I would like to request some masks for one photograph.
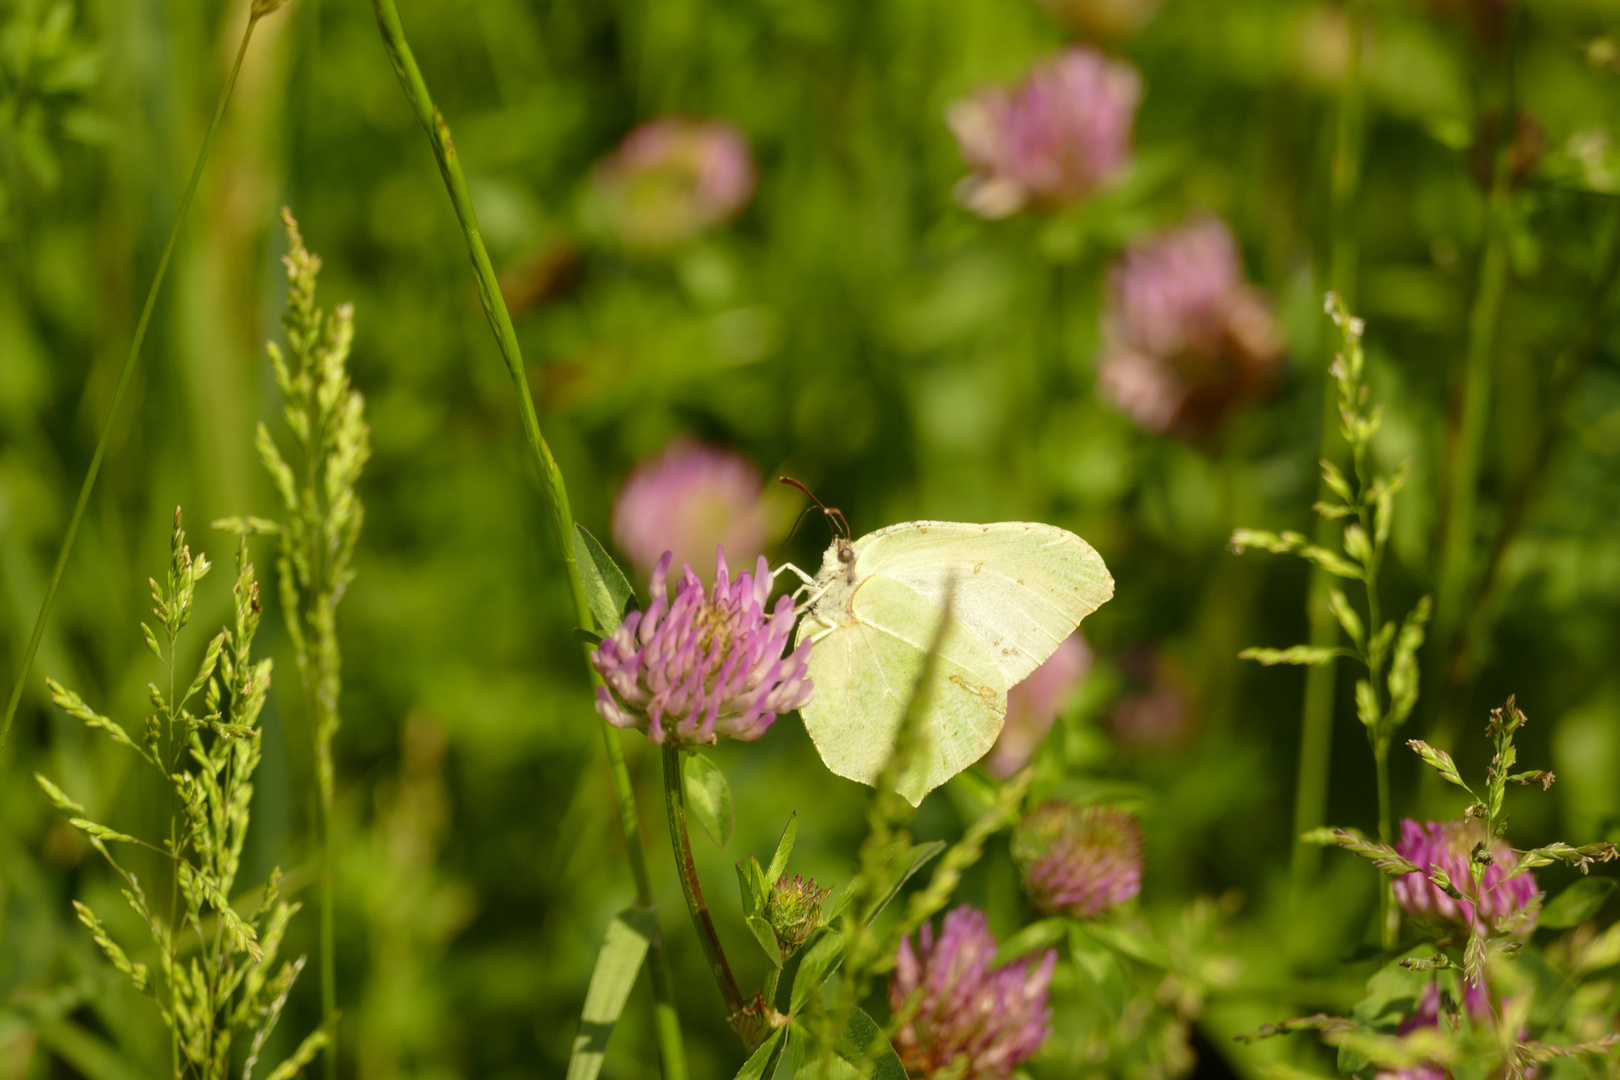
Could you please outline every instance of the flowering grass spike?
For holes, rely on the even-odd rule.
[[[1519,862],[1507,843],[1499,839],[1488,842],[1490,859],[1476,888],[1472,878],[1471,862],[1473,849],[1487,842],[1485,826],[1476,820],[1419,823],[1412,819],[1403,819],[1396,851],[1423,869],[1423,873],[1408,873],[1394,880],[1394,896],[1408,915],[1440,921],[1447,921],[1473,927],[1478,919],[1497,928],[1523,911],[1532,925],[1540,892],[1530,871],[1511,877]],[[1462,897],[1452,897],[1429,877],[1435,869],[1442,870]]]
[[[651,575],[651,605],[644,611],[633,612],[592,652],[592,664],[608,684],[597,691],[597,712],[614,727],[642,729],[653,743],[713,744],[722,736],[750,742],[765,734],[780,713],[801,707],[811,697],[812,685],[807,677],[808,643],[783,656],[794,619],[792,598],[780,596],[773,610],[766,610],[773,580],[763,555],[752,574],[745,572],[731,580],[722,550],[718,554],[715,585],[708,589],[687,565],[671,600],[666,583],[672,556],[666,552]]]

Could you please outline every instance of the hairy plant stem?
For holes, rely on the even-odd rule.
[[[435,107],[407,41],[394,0],[372,0],[379,30],[404,93],[426,132],[466,241],[484,311],[514,386],[523,428],[548,499],[554,533],[563,561],[579,628],[596,630],[573,548],[573,521],[563,475],[542,434],[515,331],[477,223],[477,219],[447,123]],[[616,729],[601,724],[639,907],[656,910],[632,783]],[[674,987],[660,935],[654,935],[648,955],[655,1005],[654,1025],[665,1080],[685,1080],[687,1074],[684,1046],[674,1002]],[[587,665],[593,685],[600,685],[600,678]]]
[[[235,86],[255,27],[263,14],[251,11],[239,48],[203,140],[158,263],[108,409],[29,640],[17,669],[15,681],[0,728],[0,744],[4,743],[20,704],[21,696],[36,655],[87,505],[106,452],[117,413],[140,351],[183,224],[193,200],[216,135]]]
[[[731,969],[706,904],[690,844],[686,818],[684,786],[679,747],[672,741],[665,741],[662,750],[663,781],[670,836],[683,893],[707,960],[724,999],[730,1017],[738,1018],[745,1004],[738,984]]]
[[[1362,42],[1365,24],[1365,0],[1345,0],[1347,50],[1336,121],[1335,150],[1330,174],[1332,229],[1329,271],[1330,287],[1352,305],[1357,252],[1353,211],[1359,175],[1362,137]],[[1297,772],[1292,875],[1296,898],[1315,875],[1321,860],[1321,848],[1296,839],[1324,824],[1329,781],[1337,667],[1326,664],[1307,668],[1303,705],[1300,753]],[[1311,646],[1333,649],[1339,643],[1339,627],[1330,605],[1331,576],[1320,567],[1312,567],[1307,604]],[[1343,440],[1339,432],[1337,390],[1333,379],[1327,377],[1324,388],[1320,458],[1334,461],[1343,456]],[[1324,519],[1316,525],[1316,544],[1326,546],[1332,542],[1332,523]],[[1326,499],[1331,493],[1320,483],[1317,500]]]
[[[1457,704],[1446,691],[1453,680],[1447,670],[1463,620],[1475,568],[1479,473],[1492,388],[1496,335],[1508,274],[1508,231],[1511,206],[1511,178],[1509,164],[1515,119],[1513,16],[1510,11],[1499,60],[1502,85],[1501,116],[1497,124],[1485,240],[1475,297],[1469,313],[1460,402],[1451,426],[1443,491],[1443,529],[1429,676],[1424,683],[1436,688],[1438,701],[1429,741],[1439,749],[1454,749],[1460,721]]]

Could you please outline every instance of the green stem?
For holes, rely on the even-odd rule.
[[[82,485],[30,639],[18,667],[16,678],[0,728],[0,744],[4,743],[20,704],[22,693],[36,655],[85,511],[108,445],[114,421],[142,346],[180,231],[196,192],[215,137],[237,80],[250,41],[260,15],[250,14],[238,51],[199,151],[147,295],[88,469]]]
[[[1373,747],[1376,766],[1379,813],[1379,841],[1387,845],[1392,843],[1393,831],[1388,763],[1389,741],[1387,737],[1375,737]],[[1399,925],[1399,910],[1394,903],[1392,890],[1393,878],[1384,873],[1380,877],[1380,935],[1383,949],[1393,949],[1397,941]]]
[[[1439,691],[1438,715],[1429,741],[1443,750],[1455,745],[1458,723],[1456,703],[1444,691],[1454,680],[1447,668],[1462,621],[1475,568],[1479,472],[1491,393],[1496,335],[1509,270],[1507,240],[1511,196],[1509,163],[1515,114],[1511,13],[1500,60],[1503,90],[1486,224],[1486,237],[1475,298],[1469,314],[1461,401],[1451,433],[1443,496],[1445,512],[1429,675],[1424,682]]]
[[[1601,341],[1609,323],[1603,318],[1616,283],[1620,278],[1620,210],[1612,213],[1605,251],[1594,281],[1579,335],[1554,363],[1552,396],[1528,467],[1509,498],[1484,563],[1477,587],[1468,590],[1467,607],[1455,634],[1446,668],[1450,680],[1446,689],[1448,701],[1466,700],[1473,676],[1471,643],[1489,631],[1503,557],[1522,526],[1532,499],[1563,430],[1564,412],[1586,366]]]
[[[690,843],[686,819],[684,786],[679,749],[672,741],[665,741],[662,754],[664,791],[671,841],[685,899],[707,959],[724,999],[730,1016],[736,1018],[745,1005],[741,992],[727,960],[704,898]]]
[[[1348,304],[1353,303],[1357,249],[1353,210],[1358,184],[1362,136],[1362,45],[1365,23],[1364,0],[1346,0],[1347,51],[1336,121],[1335,151],[1330,175],[1332,231],[1329,284]],[[1332,730],[1336,682],[1336,665],[1326,664],[1307,668],[1296,789],[1294,832],[1296,838],[1324,824],[1331,767]],[[1313,647],[1334,648],[1339,643],[1339,628],[1328,601],[1332,583],[1327,571],[1313,566],[1306,605]],[[1325,379],[1320,457],[1332,461],[1342,456],[1342,439],[1339,433],[1337,389],[1333,379]],[[1321,848],[1295,841],[1291,871],[1296,895],[1314,878],[1320,863]],[[1324,519],[1316,525],[1316,543],[1326,546],[1333,542],[1332,524]],[[1331,496],[1325,485],[1319,485],[1318,500]]]
[[[329,1038],[323,1050],[323,1067],[327,1080],[336,1080],[338,1071],[336,1018],[335,919],[331,851],[331,825],[332,809],[330,800],[323,798],[319,815],[320,869],[320,943],[322,1022],[328,1026]]]
[[[767,971],[761,992],[761,996],[766,1007],[774,1011],[781,972],[780,968],[772,966]]]
[[[448,125],[434,105],[405,36],[394,0],[372,0],[380,32],[405,95],[427,133],[443,179],[464,234],[485,314],[514,386],[524,431],[548,497],[555,537],[563,560],[579,628],[595,629],[573,547],[573,520],[563,476],[542,434],[516,335],[482,237]],[[655,909],[631,778],[616,731],[604,723],[602,729],[639,906]],[[683,1042],[674,1003],[673,985],[660,936],[654,938],[649,954],[655,1003],[655,1028],[665,1080],[683,1080],[687,1073]],[[592,684],[600,686],[600,678],[591,670]]]

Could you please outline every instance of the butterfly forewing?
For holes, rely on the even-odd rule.
[[[983,643],[1003,672],[1007,688],[1023,680],[1055,651],[1083,619],[1113,595],[1113,581],[1098,553],[1079,536],[1048,524],[1018,522],[973,524],[924,521],[891,526],[855,542],[857,583],[888,577],[940,605],[953,589],[953,609],[965,628]],[[857,595],[869,586],[860,584]]]

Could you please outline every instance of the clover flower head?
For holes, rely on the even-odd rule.
[[[653,252],[669,249],[733,217],[748,202],[757,178],[745,138],[736,128],[725,122],[670,116],[648,121],[631,132],[614,153],[598,164],[593,179],[617,238],[630,250]]]
[[[638,465],[626,480],[615,501],[612,514],[613,539],[639,572],[650,573],[666,550],[673,552],[674,565],[703,564],[718,545],[740,559],[753,559],[765,546],[768,534],[767,516],[762,503],[761,471],[739,454],[726,450],[677,439],[658,456]]]
[[[915,949],[909,937],[901,943],[890,988],[890,1003],[896,1017],[905,1017],[893,1042],[909,1077],[926,1078],[945,1072],[959,1080],[1007,1080],[1019,1064],[1033,1056],[1050,1033],[1051,1012],[1046,1000],[1057,956],[1054,950],[992,968],[997,944],[983,912],[964,904],[946,915],[937,939],[930,924],[921,927]]]
[[[971,174],[958,185],[957,197],[964,206],[985,218],[1004,218],[1030,205],[1055,208],[1082,199],[1113,181],[1129,163],[1134,120],[1142,85],[1135,69],[1088,47],[1076,46],[1034,68],[1016,87],[989,87],[951,105],[946,116]]]
[[[1204,217],[1130,246],[1111,270],[1103,325],[1106,348],[1099,374],[1099,390],[1143,429],[1155,433],[1196,429],[1217,420],[1240,400],[1258,396],[1272,380],[1284,349],[1280,326],[1257,292],[1246,283],[1236,243],[1227,226],[1215,217]]]
[[[1393,890],[1396,899],[1411,916],[1448,921],[1474,927],[1479,920],[1494,928],[1522,915],[1527,925],[1535,922],[1535,903],[1541,895],[1530,871],[1509,880],[1518,858],[1502,840],[1491,841],[1487,847],[1492,859],[1476,889],[1471,872],[1472,851],[1487,839],[1484,827],[1474,819],[1422,825],[1411,819],[1403,819],[1397,852],[1423,869],[1421,873],[1408,873],[1395,879]],[[1436,868],[1443,870],[1464,899],[1453,898],[1428,878],[1430,872]]]
[[[1012,853],[1021,869],[1033,903],[1041,910],[1083,919],[1093,917],[1139,894],[1143,861],[1141,829],[1133,816],[1119,809],[1095,805],[1082,807],[1056,799],[1048,800],[1024,817],[1013,834]]]
[[[813,689],[807,676],[808,642],[783,656],[793,624],[793,602],[788,596],[779,597],[774,610],[766,610],[773,579],[762,555],[752,575],[744,571],[732,581],[721,550],[714,585],[707,589],[688,565],[672,598],[667,594],[666,579],[672,555],[665,553],[652,575],[648,609],[632,612],[593,652],[590,660],[607,685],[597,688],[596,710],[610,725],[643,730],[652,743],[713,744],[722,736],[750,742],[764,735],[779,714],[803,706]]]
[[[1004,725],[985,762],[987,770],[998,779],[1006,780],[1028,764],[1091,667],[1093,654],[1085,639],[1077,632],[1064,640],[1049,658],[1024,680],[1010,689]]]

